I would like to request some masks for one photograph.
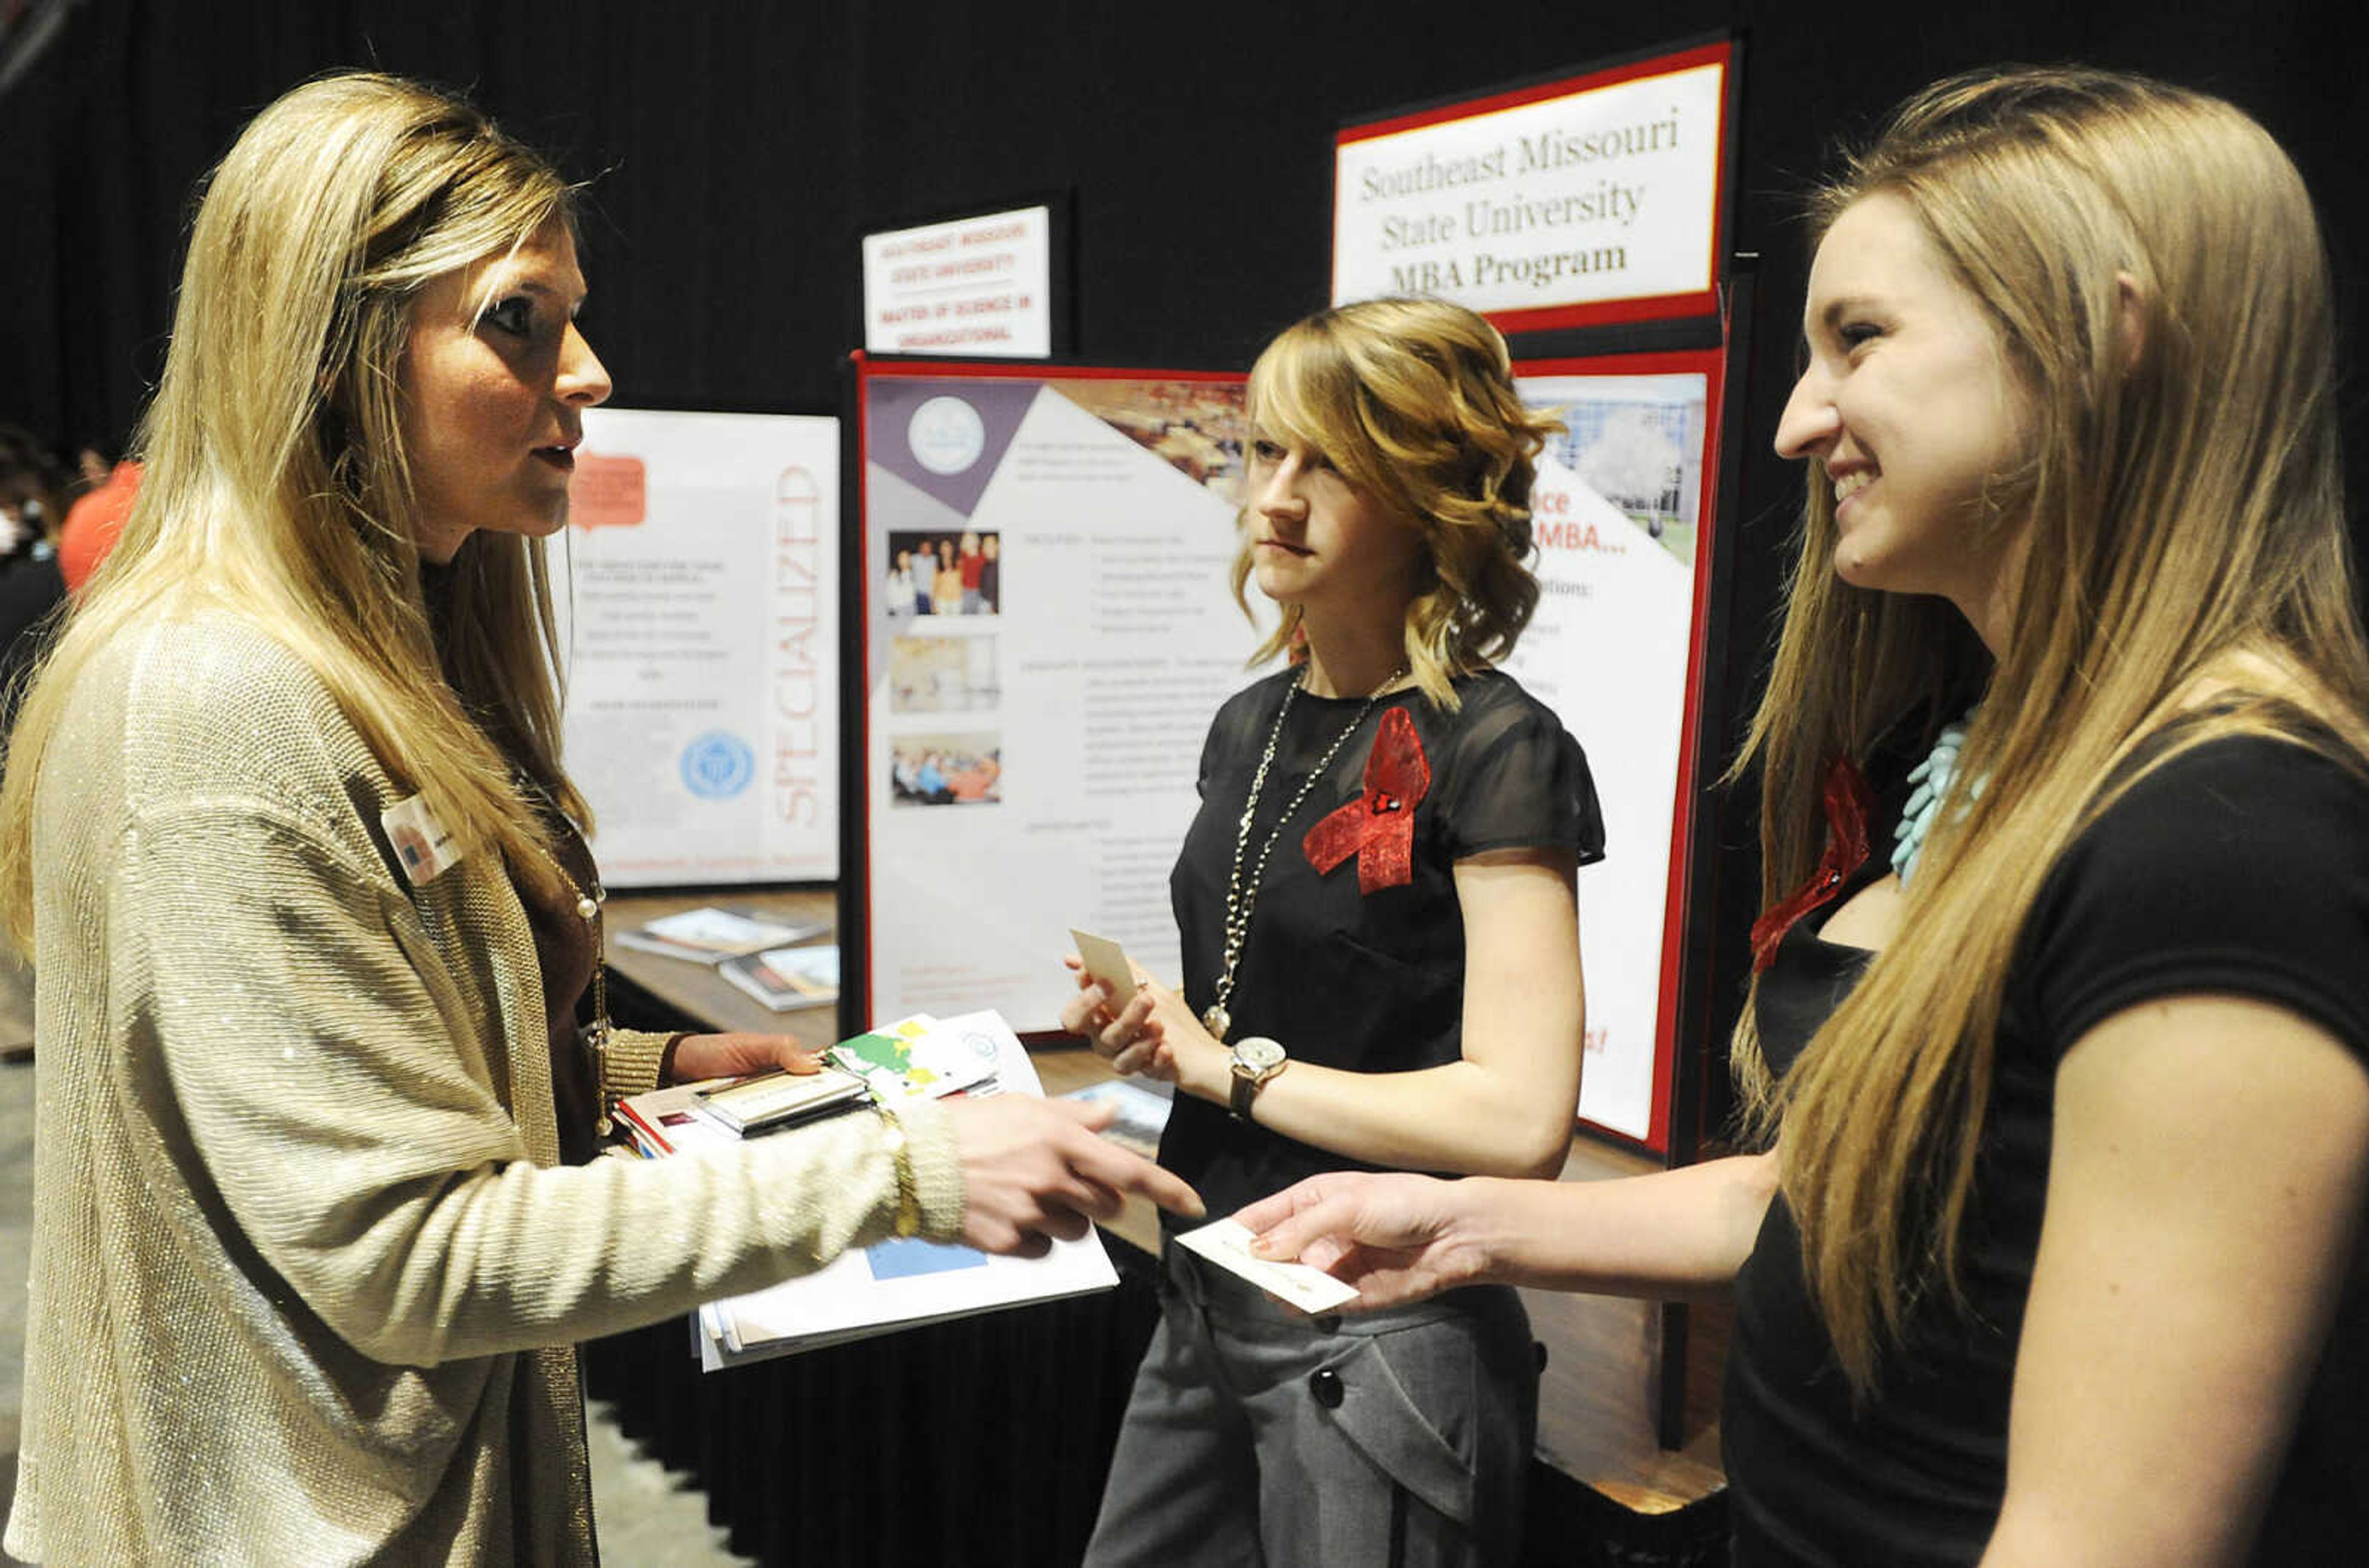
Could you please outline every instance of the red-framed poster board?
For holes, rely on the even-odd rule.
[[[1605,815],[1608,856],[1581,874],[1581,933],[1588,1020],[1580,1115],[1589,1124],[1659,1150],[1668,1144],[1690,860],[1703,760],[1700,752],[1726,351],[1717,349],[1518,362],[1515,368],[1526,403],[1555,412],[1568,429],[1541,453],[1532,505],[1540,606],[1505,668],[1560,715],[1586,751]]]
[[[1506,334],[1715,314],[1731,200],[1736,41],[1725,39],[1348,123],[1336,135],[1332,299],[1335,303],[1386,294],[1436,294],[1482,311]]]
[[[1194,769],[1209,715],[1255,673],[1242,665],[1256,636],[1229,594],[1241,450],[1239,375],[859,361],[856,468],[861,487],[850,695],[848,908],[842,921],[853,1027],[910,1013],[999,1009],[1023,1034],[1050,1029],[1071,983],[1057,963],[1072,925],[1114,937],[1152,974],[1179,972],[1167,876],[1197,804]],[[1524,396],[1570,427],[1541,456],[1534,505],[1541,606],[1507,668],[1559,712],[1587,750],[1605,811],[1609,853],[1582,874],[1582,946],[1590,1005],[1582,1120],[1656,1150],[1668,1140],[1678,985],[1693,828],[1725,355],[1711,349],[1517,363]],[[993,542],[994,571],[967,583],[962,564]]]
[[[1256,639],[1227,588],[1235,539],[1242,375],[1203,372],[857,359],[858,548],[852,552],[850,749],[842,936],[852,1023],[994,1007],[1023,1035],[1051,1029],[1072,983],[1059,963],[1073,925],[1116,939],[1150,972],[1174,977],[1181,967],[1166,877],[1197,803],[1196,764],[1210,714],[1251,677],[1242,661]]]

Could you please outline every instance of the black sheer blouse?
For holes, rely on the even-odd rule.
[[[1442,1065],[1460,1057],[1465,935],[1452,877],[1455,862],[1489,851],[1519,847],[1568,848],[1583,864],[1601,858],[1604,828],[1583,750],[1552,713],[1509,677],[1494,670],[1459,680],[1459,711],[1446,714],[1415,690],[1389,695],[1358,718],[1365,699],[1295,696],[1279,735],[1275,726],[1296,668],[1260,681],[1230,700],[1213,721],[1199,769],[1201,805],[1171,878],[1172,900],[1182,938],[1185,998],[1197,1013],[1215,1000],[1236,832],[1260,759],[1274,737],[1275,755],[1253,820],[1244,875],[1279,814],[1353,718],[1357,724],[1274,843],[1229,1002],[1232,1040],[1257,1034],[1281,1040],[1295,1059],[1359,1071],[1391,1072]],[[1233,1119],[1223,1107],[1180,1095],[1162,1142],[1162,1162],[1197,1185],[1212,1213],[1222,1213],[1319,1171],[1356,1167],[1354,1161]],[[1311,827],[1363,798],[1374,740],[1393,710],[1411,722],[1427,779],[1413,806],[1412,844],[1403,879],[1363,891],[1357,855],[1318,873],[1302,844]]]

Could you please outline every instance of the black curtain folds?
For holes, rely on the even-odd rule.
[[[1245,29],[1215,13],[1069,0],[996,7],[828,0],[778,6],[452,0],[428,6],[378,0],[81,0],[0,97],[0,418],[64,443],[128,430],[159,368],[193,186],[253,111],[296,81],[326,69],[370,64],[460,86],[589,186],[586,326],[617,381],[619,403],[836,412],[844,355],[858,341],[858,237],[864,229],[1054,191],[1074,201],[1074,323],[1079,360],[1173,368],[1243,366],[1276,327],[1323,303],[1328,280],[1332,133],[1343,120],[1730,29],[1745,36],[1734,248],[1759,256],[1756,339],[1728,428],[1745,444],[1731,611],[1721,635],[1734,711],[1713,718],[1731,736],[1761,662],[1801,477],[1767,449],[1790,382],[1806,261],[1795,200],[1838,136],[1868,132],[1889,104],[1938,75],[1990,62],[2076,60],[2147,72],[2225,94],[2261,119],[2298,159],[2327,222],[2346,321],[2360,318],[2369,220],[2353,159],[2352,55],[2338,40],[2336,0],[2264,0],[2240,8],[2132,0],[2003,0],[1984,7],[1680,0],[1644,9],[1476,0],[1454,7],[1387,0],[1268,6]],[[1714,1040],[1731,1022],[1757,885],[1749,864],[1751,802],[1722,803]],[[2369,427],[2357,381],[2344,395],[2348,452],[2363,474]]]

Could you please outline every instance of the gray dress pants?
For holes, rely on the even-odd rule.
[[[1537,1369],[1527,1314],[1511,1288],[1478,1287],[1384,1312],[1309,1318],[1172,1244],[1162,1262],[1162,1315],[1138,1374],[1085,1562],[1096,1568],[1382,1568],[1506,1564],[1516,1561],[1536,1421]]]

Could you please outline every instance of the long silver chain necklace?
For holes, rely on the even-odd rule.
[[[1253,818],[1293,702],[1304,684],[1305,674],[1288,686],[1256,769],[1239,823],[1228,887],[1221,973],[1215,987],[1215,1000],[1201,1016],[1205,1026],[1219,1042],[1225,1042],[1232,1022],[1228,1008],[1265,864],[1283,830],[1345,742],[1358,729],[1377,701],[1407,674],[1403,663],[1367,698],[1346,727],[1333,739],[1276,819],[1260,848],[1246,882],[1243,870]]]

